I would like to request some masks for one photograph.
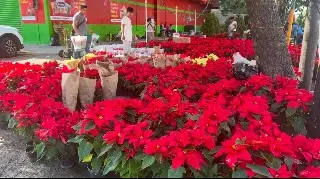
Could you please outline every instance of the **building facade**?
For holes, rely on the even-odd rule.
[[[119,33],[120,27],[120,13],[122,8],[133,7],[135,11],[132,20],[134,34],[139,35],[144,35],[145,31],[145,0],[3,0],[4,4],[8,4],[6,9],[16,10],[18,9],[21,11],[15,11],[14,16],[21,16],[21,24],[15,26],[19,27],[26,43],[33,44],[49,44],[51,36],[53,35],[53,24],[58,24],[62,23],[69,27],[72,22],[72,18],[75,13],[79,11],[80,4],[87,4],[88,7],[87,18],[89,29],[100,35],[102,40],[106,39],[106,35]],[[155,19],[159,31],[159,25],[167,22],[168,25],[172,24],[175,28],[176,20],[176,7],[178,7],[178,30],[182,32],[185,25],[195,25],[195,12],[197,12],[197,23],[198,29],[203,22],[203,18],[202,13],[218,7],[218,0],[210,0],[208,4],[206,0],[147,0],[147,16]],[[0,25],[4,24],[11,25],[8,23],[3,23],[7,17],[0,12]]]

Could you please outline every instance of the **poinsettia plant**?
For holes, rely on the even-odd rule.
[[[213,53],[219,56],[219,60],[209,60],[205,66],[188,62],[180,64],[176,67],[168,67],[164,69],[154,68],[147,64],[124,64],[116,68],[121,78],[119,86],[124,86],[131,98],[119,98],[103,101],[96,95],[95,103],[80,111],[71,112],[61,104],[61,74],[66,71],[55,62],[38,65],[11,63],[0,63],[0,110],[4,113],[10,114],[8,119],[9,127],[18,129],[22,135],[29,136],[34,142],[39,159],[52,159],[56,157],[64,157],[77,153],[79,162],[87,163],[89,170],[106,175],[113,171],[124,177],[236,177],[319,177],[318,167],[320,146],[319,139],[310,139],[305,136],[304,120],[309,111],[313,95],[307,91],[299,89],[297,80],[283,77],[272,78],[261,74],[252,76],[246,80],[236,80],[232,74],[232,54],[239,51],[243,57],[252,58],[254,55],[252,40],[232,40],[213,37],[211,38],[192,38],[191,44],[177,44],[171,41],[150,43],[150,45],[160,45],[168,53],[180,53],[184,56],[201,57]],[[97,78],[97,91],[101,90],[101,84],[96,71],[84,71],[83,76]],[[106,52],[101,51],[96,54],[105,56]]]

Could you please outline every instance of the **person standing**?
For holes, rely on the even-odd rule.
[[[73,31],[73,35],[86,36],[87,36],[87,42],[85,50],[87,54],[89,52],[91,40],[91,35],[88,35],[88,31],[86,15],[88,7],[86,6],[88,5],[81,5],[80,7],[80,11],[74,15],[73,20],[73,25],[72,23]],[[73,47],[73,57],[75,58],[79,58],[80,56],[80,55],[77,51],[76,53]]]
[[[130,17],[133,15],[134,9],[132,7],[128,7],[127,10],[126,16],[123,17],[121,21],[121,27],[122,37],[121,37],[123,42],[124,48],[124,55],[127,55],[131,53],[131,45],[133,37],[132,32],[132,25]]]
[[[235,34],[237,30],[237,23],[235,19],[235,17],[231,17],[230,19],[230,23],[228,27],[228,35],[229,39],[233,39]]]
[[[291,31],[294,43],[295,45],[296,43],[298,32],[299,27],[298,24],[294,23],[293,24],[292,29],[292,33]]]
[[[147,21],[147,37],[148,41],[153,40],[154,40],[155,30],[155,22],[153,18],[148,18]]]
[[[301,45],[303,40],[303,36],[304,32],[302,27],[299,25],[298,26],[297,34],[296,43],[297,45]]]

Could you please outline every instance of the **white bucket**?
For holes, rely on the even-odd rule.
[[[84,50],[87,44],[87,36],[72,36],[71,39],[75,51],[80,50]]]

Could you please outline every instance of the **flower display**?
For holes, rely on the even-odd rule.
[[[98,100],[86,108],[72,112],[63,106],[61,96],[61,74],[66,70],[55,62],[38,65],[11,63],[0,63],[0,108],[3,113],[10,114],[9,127],[26,131],[37,144],[38,157],[52,158],[53,152],[57,155],[61,154],[59,146],[73,143],[78,144],[78,156],[80,162],[90,163],[92,167],[99,170],[105,175],[111,172],[118,172],[123,177],[175,177],[179,176],[190,177],[265,177],[285,178],[298,177],[320,177],[318,164],[320,147],[319,139],[310,139],[304,136],[305,132],[304,120],[310,109],[313,95],[307,91],[298,88],[298,80],[282,77],[272,78],[261,74],[255,75],[246,80],[238,80],[232,76],[232,54],[239,51],[244,57],[250,58],[254,56],[252,42],[248,40],[231,40],[214,37],[212,38],[193,38],[190,44],[176,44],[171,41],[159,43],[137,44],[141,47],[161,45],[167,53],[177,53],[198,58],[206,57],[214,60],[208,60],[205,65],[188,62],[163,69],[152,67],[148,64],[127,63],[116,68],[123,81],[123,89],[136,91],[136,95],[108,100]],[[99,79],[98,73],[93,70],[86,70],[82,75],[92,78]],[[87,65],[98,62],[101,57],[91,57]],[[293,135],[287,134],[282,128],[288,124]],[[100,81],[97,80],[96,93],[101,87]],[[107,55],[97,51],[97,55]]]

